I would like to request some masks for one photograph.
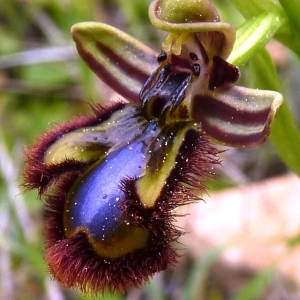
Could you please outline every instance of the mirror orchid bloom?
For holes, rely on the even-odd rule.
[[[216,10],[209,0],[156,0],[150,5],[149,12],[150,20],[154,26],[169,33],[158,53],[122,31],[108,25],[92,22],[79,23],[72,27],[72,35],[80,56],[99,77],[123,97],[123,101],[103,106],[96,104],[91,105],[93,115],[76,118],[44,133],[27,153],[25,176],[25,186],[30,189],[37,189],[45,201],[46,227],[46,259],[52,276],[66,286],[93,293],[124,291],[130,287],[138,287],[156,273],[176,264],[178,257],[174,244],[183,232],[174,225],[175,208],[197,201],[206,189],[205,181],[212,179],[214,166],[220,163],[219,152],[213,143],[238,147],[250,147],[264,142],[270,132],[270,125],[283,98],[278,92],[252,89],[236,86],[235,82],[240,78],[239,69],[226,61],[232,50],[235,39],[235,30],[229,23],[222,23]]]

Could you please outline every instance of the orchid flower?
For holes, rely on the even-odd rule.
[[[183,232],[173,224],[175,214],[174,209],[201,199],[199,195],[206,191],[205,181],[213,178],[213,166],[220,163],[219,152],[214,145],[215,142],[228,146],[247,147],[263,143],[270,132],[270,125],[283,98],[278,92],[256,90],[233,85],[240,78],[239,69],[226,61],[232,50],[235,39],[235,29],[229,24],[221,22],[219,15],[209,0],[156,0],[150,5],[149,12],[150,20],[154,26],[169,33],[158,53],[122,31],[108,25],[92,22],[79,23],[72,27],[72,35],[80,55],[90,68],[106,83],[122,96],[124,100],[105,106],[91,105],[93,116],[78,117],[43,134],[27,154],[25,177],[25,186],[30,189],[37,189],[45,201],[46,227],[46,258],[52,276],[66,286],[80,289],[85,292],[103,293],[106,288],[111,292],[124,291],[131,287],[138,287],[156,273],[176,264],[178,257],[174,244]]]

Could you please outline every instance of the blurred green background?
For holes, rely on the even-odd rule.
[[[150,0],[138,0],[134,1],[122,0],[0,0],[0,299],[90,299],[78,293],[63,289],[49,277],[43,258],[43,221],[42,202],[38,200],[36,192],[23,192],[20,186],[25,147],[30,147],[40,133],[50,128],[54,123],[67,120],[75,116],[89,111],[85,101],[96,101],[105,103],[112,94],[92,73],[79,58],[71,38],[70,29],[74,23],[91,20],[104,22],[115,26],[135,36],[158,51],[161,39],[164,34],[154,29],[149,22],[147,13]],[[300,149],[298,128],[300,117],[299,94],[300,68],[298,47],[300,38],[297,26],[293,21],[293,16],[289,19],[289,6],[284,11],[276,1],[268,1],[264,3],[275,3],[279,7],[278,14],[285,21],[276,34],[277,40],[286,45],[272,44],[270,49],[275,62],[275,68],[267,58],[263,59],[265,66],[261,66],[261,59],[266,57],[264,51],[241,66],[243,76],[239,84],[283,91],[287,101],[272,134],[271,141],[254,149],[240,150],[232,149],[223,156],[226,167],[219,171],[220,175],[210,187],[213,191],[227,187],[256,181],[286,173],[291,169],[299,174],[299,153]],[[188,293],[202,286],[207,299],[229,299],[219,287],[208,288],[205,280],[209,267],[220,254],[220,249],[213,249],[198,262],[194,262],[187,257],[177,271],[168,271],[158,276],[148,285],[138,290],[129,291],[127,295],[105,295],[102,299],[191,299]],[[266,9],[257,1],[248,1],[253,4],[251,12],[238,1],[214,0],[223,19],[238,27],[246,20]],[[262,291],[264,286],[270,279],[270,270],[265,270],[249,283],[249,289],[258,294]],[[247,299],[241,294],[237,299]],[[300,13],[299,6],[294,9]],[[287,1],[281,1],[284,7]]]

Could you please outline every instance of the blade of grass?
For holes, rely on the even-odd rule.
[[[149,284],[145,285],[147,286],[145,287],[148,292],[149,295],[151,295],[151,299],[154,300],[165,300],[165,298],[161,286],[158,286],[157,282],[154,278],[150,280]]]
[[[125,297],[123,295],[119,294],[113,295],[109,293],[105,293],[102,295],[97,296],[95,295],[90,296],[85,294],[85,295],[80,293],[76,298],[76,300],[125,300]]]
[[[4,237],[0,237],[0,248],[2,248],[6,249],[11,253],[21,258],[28,263],[32,269],[33,270],[39,274],[47,274],[47,267],[43,258],[40,245],[36,245],[24,242],[25,241],[17,240],[12,238]]]
[[[300,159],[299,161],[300,153],[300,134],[293,116],[287,101],[286,100],[278,110],[272,128],[270,139],[273,145],[283,161],[291,170],[300,176]],[[280,91],[280,88],[275,67],[267,51],[263,49],[253,58],[252,63],[253,72],[251,72],[254,86],[258,88]]]
[[[284,26],[282,26],[276,35],[276,39],[292,50],[293,50],[296,55],[300,58],[300,25],[299,21],[300,3],[298,0],[279,0],[286,14],[285,18],[287,19]]]
[[[276,32],[282,23],[282,19],[276,14],[270,13],[264,13],[257,16],[246,21],[237,31],[237,35],[233,50],[228,59],[229,62],[237,66],[241,66],[251,58],[256,52],[267,44]]]
[[[289,19],[299,33],[300,26],[298,20],[298,14],[300,10],[299,6],[300,2],[297,0],[288,1],[290,0],[280,0],[279,2],[267,0],[263,1],[259,0],[246,1],[242,0],[231,0],[232,3],[236,8],[246,19],[250,19],[259,15],[263,13],[268,13],[275,14],[282,19],[282,23],[275,34],[275,38],[282,43],[294,51],[298,56],[300,52],[300,35],[295,35],[295,29],[286,21]],[[280,2],[282,6],[278,3]]]
[[[276,269],[273,267],[262,271],[256,276],[235,296],[233,300],[248,300],[259,299],[259,298],[268,285],[273,280],[276,273]]]
[[[202,258],[194,265],[189,274],[187,280],[186,284],[183,291],[182,300],[197,300],[204,299],[203,292],[205,288],[205,284],[208,274],[210,268],[220,257],[224,251],[224,247],[217,247],[210,250],[202,256]]]
[[[257,16],[265,12],[268,12],[276,14],[280,13],[282,11],[281,7],[274,2],[275,1],[265,0],[264,1],[258,0],[250,0],[246,1],[242,0],[231,0],[231,1],[234,5],[242,14],[246,19],[253,18],[251,17]],[[296,1],[298,0],[293,0]]]
[[[279,0],[279,1],[286,13],[286,14],[294,28],[295,32],[297,32],[297,33],[300,38],[300,26],[299,19],[300,5],[300,1],[298,0]]]

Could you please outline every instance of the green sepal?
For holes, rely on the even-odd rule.
[[[137,180],[136,185],[137,191],[139,195],[141,202],[147,207],[152,207],[161,194],[164,187],[169,177],[172,170],[176,164],[176,158],[179,153],[179,148],[180,148],[185,137],[186,133],[190,128],[188,125],[184,126],[177,126],[182,127],[177,130],[172,129],[164,128],[163,133],[157,138],[156,143],[152,146],[151,151],[151,158],[149,161],[146,172],[144,176]]]

